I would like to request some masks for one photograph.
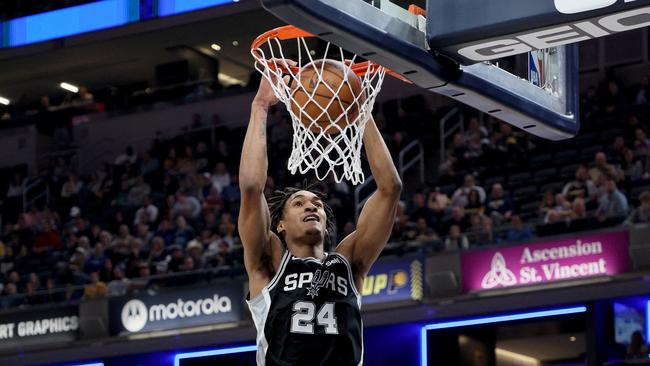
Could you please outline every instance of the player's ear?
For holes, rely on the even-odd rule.
[[[280,234],[285,230],[285,229],[282,219],[278,224],[276,228],[277,233]]]

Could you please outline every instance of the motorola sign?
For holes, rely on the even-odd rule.
[[[183,327],[239,321],[241,316],[243,292],[241,283],[218,285],[213,288],[197,288],[193,290],[184,290],[151,294],[143,294],[136,297],[116,299],[111,302],[111,330],[114,335],[125,331],[131,333],[154,330],[175,329]]]

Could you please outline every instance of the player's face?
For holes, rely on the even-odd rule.
[[[327,218],[323,203],[319,197],[313,193],[308,191],[300,191],[295,193],[287,200],[284,210],[283,218],[280,222],[278,229],[279,232],[284,231],[293,235],[314,234],[318,234],[323,235],[326,228]]]

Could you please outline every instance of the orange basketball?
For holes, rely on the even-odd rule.
[[[294,115],[298,117],[303,124],[313,132],[317,133],[323,130],[329,134],[335,134],[341,131],[331,124],[336,124],[342,129],[356,118],[359,112],[359,106],[362,101],[362,95],[355,103],[355,98],[361,94],[361,79],[343,63],[339,61],[329,60],[317,60],[302,67],[300,74],[300,81],[295,83],[292,93],[292,101],[291,108]],[[318,77],[322,69],[322,78]]]

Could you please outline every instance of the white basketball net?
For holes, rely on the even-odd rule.
[[[348,80],[348,76],[354,68],[356,55],[346,61],[343,49],[327,42],[323,56],[315,58],[315,52],[309,49],[304,37],[283,41],[277,38],[272,37],[259,47],[253,48],[251,52],[256,61],[256,68],[271,85],[276,96],[286,105],[291,118],[294,131],[292,149],[288,162],[288,170],[294,175],[297,171],[303,174],[313,169],[317,178],[322,181],[331,174],[338,183],[345,178],[355,185],[363,182],[365,178],[362,169],[360,156],[364,129],[371,114],[375,99],[381,87],[385,74],[385,69],[379,65],[370,63],[365,74],[359,77],[361,84],[360,92],[356,94]],[[326,62],[317,62],[321,59],[333,60],[344,63],[344,82],[340,82],[337,89],[332,88],[329,84],[323,81],[323,72]],[[300,81],[304,72],[313,73],[317,84],[326,87],[332,97],[326,103],[323,98],[316,95],[319,87],[312,85],[309,91]],[[292,68],[286,61],[285,52],[295,55],[299,68]],[[339,96],[342,91],[355,98],[350,104],[344,103]],[[297,50],[283,51],[283,43],[297,43]],[[294,97],[300,91],[304,92],[308,100],[297,102]],[[332,110],[343,112],[337,115],[331,115]],[[308,105],[311,113],[304,111]],[[336,54],[335,58],[325,56]]]

